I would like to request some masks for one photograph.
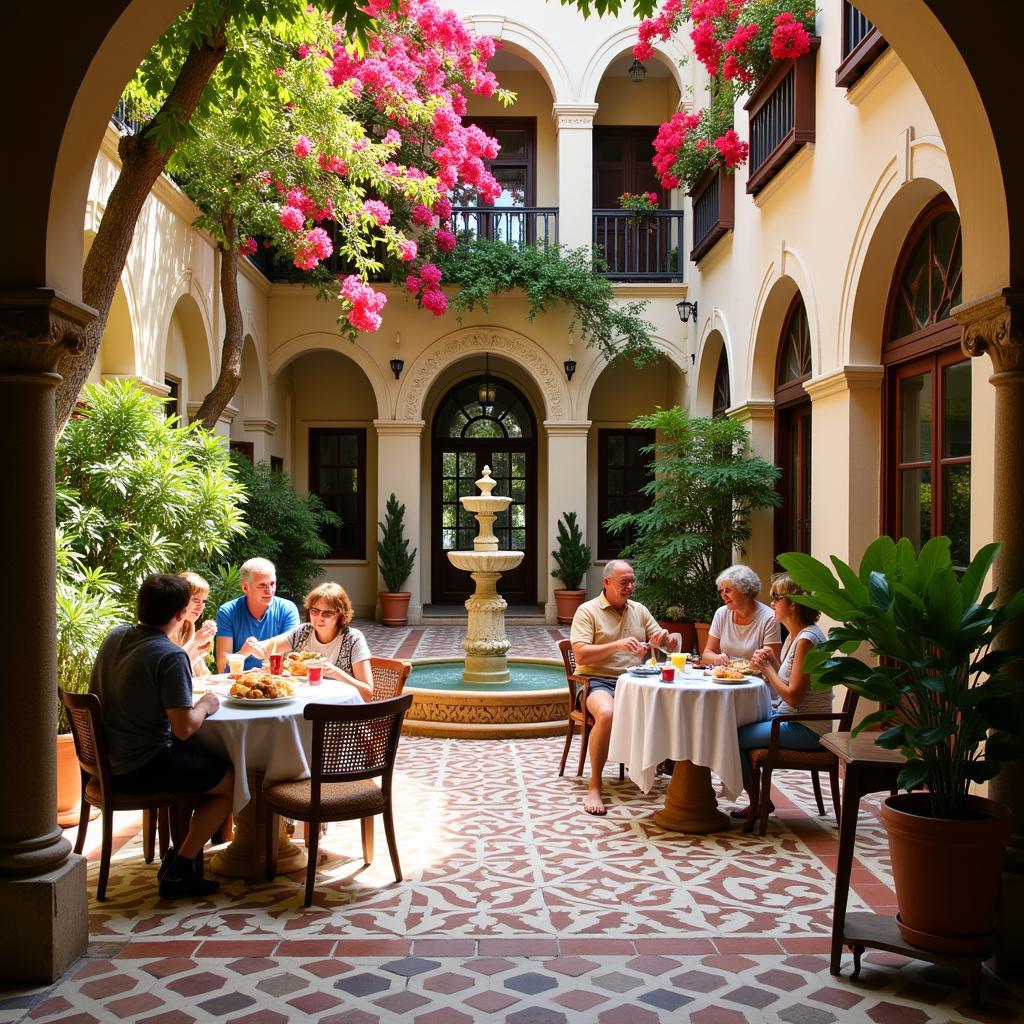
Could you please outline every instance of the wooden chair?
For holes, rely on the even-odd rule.
[[[306,907],[311,905],[315,880],[321,822],[361,819],[364,863],[368,865],[373,860],[373,817],[382,814],[396,883],[403,879],[394,832],[391,795],[393,769],[404,716],[414,698],[411,693],[388,700],[354,705],[308,704],[303,716],[314,723],[310,779],[277,784],[263,792],[267,810],[266,839],[266,865],[268,881],[276,874],[278,815],[306,822],[309,849],[304,901]]]
[[[565,670],[568,689],[568,722],[566,738],[559,769],[559,777],[563,776],[567,759],[577,725],[581,731],[581,747],[576,775],[582,777],[587,754],[589,736],[594,723],[594,718],[586,709],[586,704],[589,693],[589,681],[586,677],[576,675],[575,660],[570,640],[564,639],[558,643]],[[624,781],[624,765],[619,763],[619,780]]]
[[[832,799],[838,824],[840,817],[839,761],[834,754],[823,748],[811,751],[792,750],[778,747],[780,724],[787,721],[809,722],[814,721],[833,721],[838,723],[834,731],[847,732],[851,729],[860,694],[848,688],[840,713],[830,714],[781,714],[773,718],[769,747],[752,749],[747,752],[752,772],[751,806],[743,829],[749,833],[759,821],[759,835],[765,836],[770,808],[771,777],[775,769],[810,771],[819,815],[825,814],[820,784],[819,772],[828,771]]]
[[[373,683],[372,702],[384,701],[402,695],[405,683],[411,673],[412,667],[411,662],[407,661],[377,657],[371,657],[370,661]]]
[[[59,689],[59,696],[67,711],[82,775],[82,803],[75,852],[80,854],[83,850],[88,827],[90,807],[98,807],[102,813],[102,842],[97,894],[98,901],[105,901],[111,857],[113,813],[120,810],[167,811],[171,834],[176,842],[187,833],[189,817],[197,805],[199,798],[191,794],[160,792],[146,794],[120,793],[115,790],[102,727],[102,709],[99,697],[93,694],[75,694]]]

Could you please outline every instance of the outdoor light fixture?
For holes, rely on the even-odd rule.
[[[398,380],[404,367],[404,361],[399,358],[394,358],[390,360],[390,367],[394,374],[396,380]]]
[[[478,401],[484,414],[489,416],[492,413],[496,396],[496,388],[489,374],[489,353],[485,355],[485,378],[480,384],[478,388]]]
[[[639,83],[643,81],[646,75],[646,68],[644,64],[635,58],[634,59],[628,70],[628,75],[632,82]]]
[[[575,360],[571,359],[567,359],[563,363],[564,370],[568,381],[571,381],[576,369],[577,364]]]
[[[692,302],[685,300],[681,300],[676,306],[679,317],[683,323],[687,323],[690,319],[692,314],[693,323],[697,323],[698,317],[698,304],[696,301]]]

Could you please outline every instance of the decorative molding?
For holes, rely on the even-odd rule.
[[[881,365],[849,364],[829,373],[803,383],[804,389],[814,402],[839,394],[852,391],[867,390],[880,387],[884,376],[884,369]]]
[[[261,432],[272,436],[276,431],[278,425],[276,421],[268,418],[245,418],[242,422],[243,429],[248,432]]]
[[[592,130],[594,118],[598,109],[598,104],[561,104],[557,103],[552,105],[551,116],[557,132],[563,129],[583,129]]]
[[[548,419],[562,421],[567,417],[563,404],[564,392],[560,380],[561,368],[556,366],[538,347],[526,344],[519,338],[495,329],[455,335],[422,360],[418,359],[412,368],[410,379],[403,396],[405,420],[418,420],[421,416],[425,394],[430,385],[447,366],[467,355],[485,352],[507,356],[530,371],[534,380],[544,395]]]
[[[589,420],[581,421],[554,421],[544,420],[543,425],[549,437],[555,436],[566,437],[588,437],[593,422]]]
[[[848,103],[855,107],[859,106],[863,101],[901,62],[894,50],[889,46],[878,58],[858,81],[847,90],[845,97]]]
[[[743,404],[729,408],[725,413],[729,418],[737,422],[744,423],[759,420],[773,420],[775,415],[775,404],[773,400],[751,400]]]
[[[999,291],[959,305],[952,310],[952,314],[964,327],[962,346],[964,353],[973,357],[987,353],[991,358],[995,372],[991,382],[997,384],[1002,375],[1019,375],[1024,373],[1024,289],[1005,288]]]
[[[96,317],[95,310],[48,288],[0,291],[0,369],[7,371],[21,370],[52,371],[64,353],[79,355],[86,351],[85,329]]]
[[[915,138],[913,126],[908,126],[899,133],[896,154],[896,165],[902,185],[908,183],[913,179],[913,168],[912,151]]]
[[[101,381],[133,381],[139,384],[144,391],[157,397],[165,397],[170,394],[170,389],[164,382],[153,379],[141,374],[101,373],[100,377]]]
[[[390,420],[374,419],[372,423],[379,437],[384,436],[404,436],[421,437],[425,424],[424,420]]]

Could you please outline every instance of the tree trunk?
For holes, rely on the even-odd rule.
[[[83,301],[97,310],[98,316],[84,331],[85,344],[81,353],[64,355],[56,368],[63,378],[56,391],[56,426],[58,435],[72,412],[97,356],[114,296],[133,238],[136,225],[143,206],[173,152],[174,146],[162,151],[154,138],[145,136],[148,126],[138,134],[123,137],[118,146],[123,167],[108,199],[99,228],[83,268]],[[225,15],[206,41],[190,50],[172,89],[159,113],[169,113],[183,125],[191,118],[212,75],[225,55],[227,44]]]
[[[219,246],[221,255],[220,281],[221,297],[225,320],[225,328],[220,371],[214,386],[204,399],[194,418],[210,430],[214,430],[221,415],[236,391],[241,378],[241,361],[244,341],[243,320],[238,288],[238,274],[239,258],[237,228],[229,208],[224,207],[221,217],[226,242]]]

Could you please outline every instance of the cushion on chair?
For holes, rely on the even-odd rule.
[[[321,788],[321,802],[322,814],[326,818],[336,815],[356,815],[360,813],[372,813],[385,807],[386,800],[378,785],[369,779],[354,782],[324,783]],[[265,800],[287,816],[300,817],[308,813],[311,795],[311,784],[309,779],[278,784],[264,791]]]
[[[816,767],[820,766],[822,770],[828,770],[835,761],[835,755],[826,750],[812,751],[789,750],[781,747],[776,753],[776,766],[782,768],[791,766],[798,767]],[[756,765],[767,761],[770,751],[766,748],[748,750],[750,761]]]

